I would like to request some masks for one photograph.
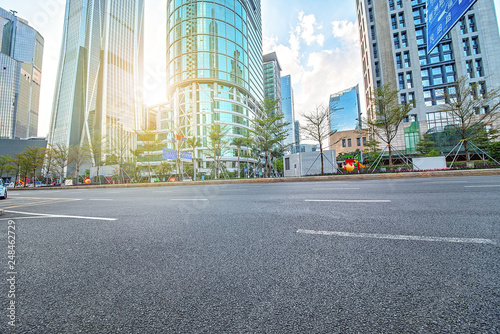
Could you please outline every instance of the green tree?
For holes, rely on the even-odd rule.
[[[392,142],[397,134],[399,126],[413,106],[413,104],[399,104],[399,93],[397,90],[393,90],[389,84],[380,87],[375,88],[374,95],[370,98],[370,102],[375,109],[375,119],[369,120],[368,123],[372,128],[374,132],[383,142],[387,144],[389,156],[389,167],[391,170],[393,166],[392,155]]]
[[[243,137],[235,137],[237,138],[233,138],[231,145],[236,146],[237,150],[238,157],[237,168],[238,172],[237,173],[239,179],[241,174],[240,169],[240,161],[241,149],[245,144],[245,138]]]
[[[495,143],[491,143],[489,147],[489,155],[494,159],[497,161],[500,161],[500,142],[493,142]]]
[[[47,148],[45,150],[45,157],[44,161],[45,171],[45,183],[48,183],[47,179],[50,174],[51,169],[53,166],[55,162],[55,151],[52,145],[49,144]]]
[[[0,156],[0,179],[6,172],[7,176],[13,168],[12,164],[13,160],[11,156],[5,155],[4,156]]]
[[[131,148],[134,142],[134,133],[125,130],[121,128],[115,129],[115,134],[110,141],[109,146],[109,152],[111,155],[112,159],[110,164],[116,164],[119,166],[118,170],[119,179],[122,183],[124,180],[124,175],[123,171],[126,163],[130,161],[131,155]]]
[[[136,151],[134,152],[137,157],[144,156],[146,160],[148,173],[149,177],[149,182],[152,182],[152,177],[151,158],[158,153],[161,148],[162,144],[162,140],[158,138],[157,133],[154,129],[146,128],[141,128],[141,131],[137,131],[138,141],[141,142],[138,146]]]
[[[243,146],[245,146],[247,148],[244,155],[246,158],[247,178],[249,178],[250,168],[249,162],[249,158],[251,157],[252,148],[254,145],[254,139],[250,134],[250,132],[246,132],[245,136],[243,138]]]
[[[435,143],[436,142],[432,141],[431,134],[424,134],[417,144],[416,147],[417,152],[418,152],[422,155],[426,155],[434,149]]]
[[[280,146],[282,142],[286,139],[288,133],[287,126],[291,123],[285,122],[283,114],[277,111],[278,100],[272,100],[266,99],[257,111],[254,119],[252,119],[252,127],[251,131],[254,135],[254,142],[257,149],[265,154],[265,168],[264,177],[268,177],[268,166],[269,156],[271,152],[276,146]]]
[[[14,156],[13,162],[12,162],[16,172],[16,180],[18,177],[18,180],[23,180],[24,186],[26,186],[26,179],[30,170],[31,167],[27,158],[24,152],[22,153],[15,153]]]
[[[88,151],[83,148],[82,146],[78,145],[73,145],[69,147],[68,154],[68,165],[73,165],[71,166],[75,168],[75,172],[76,184],[78,185],[79,181],[80,169],[83,164],[89,159],[89,155]]]
[[[192,136],[185,141],[188,146],[192,151],[193,174],[193,181],[196,181],[197,163],[198,160],[196,156],[196,148],[201,146],[201,141],[198,137]]]
[[[450,126],[461,138],[463,142],[467,161],[470,161],[468,141],[473,141],[478,138],[486,125],[493,126],[495,121],[500,117],[500,113],[496,112],[500,109],[500,90],[495,88],[487,90],[476,83],[470,83],[467,77],[461,77],[454,85],[454,94],[445,94],[446,102],[438,109],[442,112],[446,112],[449,118],[454,120],[454,124]]]
[[[87,150],[92,162],[92,167],[96,167],[97,179],[101,182],[99,171],[103,161],[106,151],[106,144],[107,140],[106,137],[99,134],[94,134],[83,146],[85,150]]]
[[[160,165],[156,166],[156,173],[157,173],[159,177],[163,177],[168,178],[174,170],[174,168],[171,163],[169,163],[165,161],[162,161]]]
[[[220,171],[221,157],[227,152],[229,144],[229,138],[226,136],[229,132],[229,126],[218,123],[215,123],[210,126],[209,133],[209,138],[207,147],[209,155],[213,156],[214,162],[214,169],[215,179],[218,179],[220,176]]]
[[[33,184],[35,185],[36,177],[36,172],[37,170],[42,168],[44,161],[45,152],[45,148],[39,147],[33,147],[27,146],[24,152],[24,157],[25,155],[26,162],[29,166],[30,171],[32,171]]]
[[[328,139],[329,135],[334,133],[337,131],[331,131],[329,120],[329,116],[330,112],[329,108],[322,105],[317,105],[315,109],[308,114],[300,114],[305,120],[305,125],[301,125],[301,133],[303,133],[304,139],[308,139],[313,140],[319,144],[320,151],[321,167],[321,174],[324,174],[323,142]]]
[[[68,164],[68,159],[69,151],[68,147],[64,144],[59,144],[55,145],[54,152],[54,161],[55,167],[59,169],[58,170],[60,177],[61,185],[63,181],[64,182],[65,177],[64,173],[66,168]]]

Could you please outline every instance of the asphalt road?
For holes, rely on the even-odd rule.
[[[234,185],[40,191],[10,191],[8,200],[0,201],[0,208],[7,210],[0,220],[1,298],[0,333],[500,333],[500,176],[476,177]],[[8,263],[9,218],[15,222],[15,265]],[[9,325],[9,315],[15,315],[15,327]],[[7,310],[13,300],[16,311]],[[16,295],[8,297],[13,288]]]

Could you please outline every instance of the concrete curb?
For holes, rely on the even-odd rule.
[[[446,177],[475,176],[483,176],[500,175],[500,169],[478,169],[476,170],[454,170],[436,171],[416,172],[394,173],[370,174],[359,174],[337,175],[302,177],[286,178],[272,178],[262,179],[263,178],[252,179],[218,180],[182,182],[166,182],[152,183],[130,184],[87,185],[75,186],[48,187],[30,188],[14,188],[8,190],[10,191],[45,190],[95,189],[102,188],[127,188],[150,187],[162,187],[183,186],[206,185],[233,184],[249,184],[272,183],[295,182],[339,181],[371,180],[390,179],[417,178]]]

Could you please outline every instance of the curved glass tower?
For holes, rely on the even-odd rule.
[[[263,100],[262,42],[261,11],[260,0],[223,0],[207,1],[185,0],[169,0],[167,4],[167,58],[168,96],[172,106],[178,133],[183,136],[190,137],[195,136],[200,139],[201,145],[197,150],[197,156],[200,160],[199,167],[203,169],[208,168],[207,151],[209,128],[214,123],[225,124],[229,131],[227,136],[233,138],[246,136],[250,125],[250,120],[258,103]],[[222,160],[226,161],[226,168],[234,168],[237,154],[236,147],[232,147],[223,154]]]

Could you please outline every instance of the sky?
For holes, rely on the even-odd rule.
[[[360,92],[363,92],[361,58],[354,0],[262,0],[263,40],[263,53],[276,51],[282,70],[282,75],[291,75],[294,92],[295,111],[297,119],[301,119],[300,114],[310,112],[320,105],[328,105],[330,95],[360,83]],[[27,20],[44,38],[44,57],[43,62],[38,136],[45,137],[48,132],[63,30],[64,13],[66,0],[0,0],[0,7],[9,10],[16,10],[18,16]],[[145,0],[145,79],[144,88],[146,106],[166,101],[166,64],[165,60],[166,48],[166,0]],[[498,17],[500,10],[500,0],[494,0]],[[361,96],[361,108],[364,109],[364,97]]]

